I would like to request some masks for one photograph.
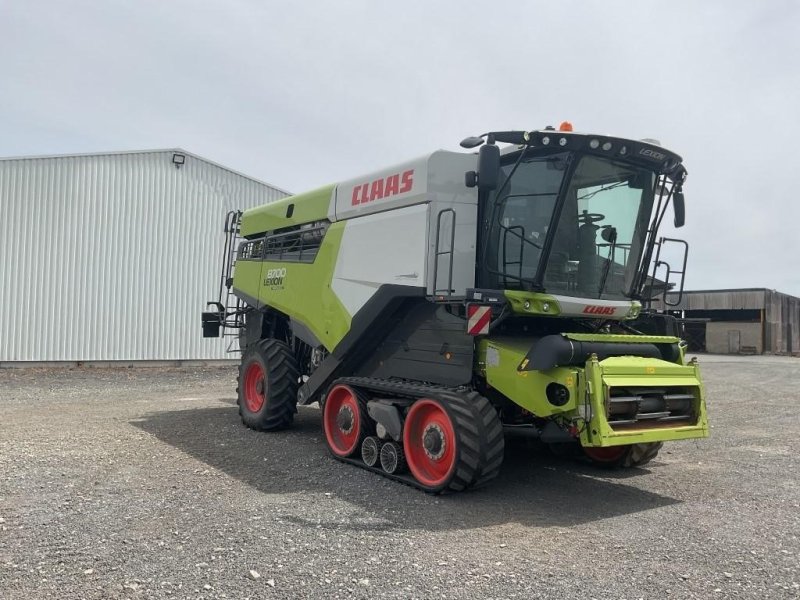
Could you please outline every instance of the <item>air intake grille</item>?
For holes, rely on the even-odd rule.
[[[656,428],[680,425],[694,425],[697,421],[696,407],[697,403],[697,390],[693,388],[679,387],[649,388],[628,388],[617,387],[609,389],[606,417],[611,427],[615,429],[622,428]]]

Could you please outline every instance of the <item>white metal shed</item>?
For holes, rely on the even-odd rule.
[[[0,364],[24,361],[175,361],[231,358],[222,339],[205,339],[201,337],[200,314],[207,300],[217,299],[225,217],[228,210],[249,208],[285,197],[289,193],[179,149],[0,159]]]

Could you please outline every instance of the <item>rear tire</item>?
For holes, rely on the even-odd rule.
[[[274,339],[264,339],[250,346],[244,353],[240,364],[237,390],[239,411],[243,424],[252,429],[262,431],[272,431],[289,427],[296,412],[299,372],[296,360],[287,344]]]
[[[663,445],[663,442],[654,442],[650,443],[641,443],[622,446],[603,448],[583,448],[584,454],[593,465],[603,468],[629,468],[642,466],[648,463],[655,458]]]

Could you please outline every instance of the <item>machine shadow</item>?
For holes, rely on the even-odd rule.
[[[534,527],[569,526],[648,510],[675,504],[678,500],[636,488],[587,466],[537,453],[517,443],[509,448],[500,476],[485,489],[447,496],[434,496],[334,460],[328,453],[321,427],[319,410],[301,406],[293,427],[286,431],[271,433],[254,432],[242,426],[235,406],[229,406],[153,413],[131,423],[137,427],[213,468],[220,470],[265,494],[300,493],[308,494],[307,502],[326,501],[329,494],[359,506],[367,521],[319,523],[316,519],[312,525],[336,529],[422,529],[433,530],[468,529],[512,522]],[[626,478],[647,472],[641,469],[628,472]],[[303,525],[304,517],[295,515],[291,520]]]

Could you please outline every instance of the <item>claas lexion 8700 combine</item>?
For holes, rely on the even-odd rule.
[[[685,169],[681,157],[655,142],[573,132],[570,123],[556,129],[494,132],[462,141],[468,152],[438,151],[382,171],[229,215],[220,297],[203,316],[204,336],[236,335],[242,354],[238,383],[238,406],[244,425],[265,432],[290,426],[298,406],[319,402],[326,441],[333,457],[435,493],[460,491],[482,485],[498,475],[504,456],[504,437],[511,431],[528,433],[559,449],[574,448],[597,465],[631,467],[651,461],[664,442],[708,436],[703,386],[696,361],[687,361],[675,318],[651,308],[651,300],[682,289],[688,247],[683,241],[657,235],[670,203],[676,227],[683,225]],[[673,242],[684,268],[667,265],[663,248]]]

